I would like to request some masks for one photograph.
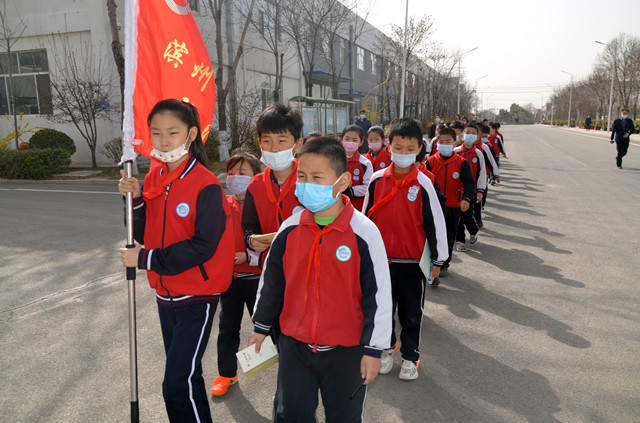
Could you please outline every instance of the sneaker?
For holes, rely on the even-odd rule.
[[[429,282],[430,286],[435,287],[439,285],[440,283],[440,277],[436,277]],[[442,272],[441,271],[440,276],[442,276]]]
[[[475,244],[477,242],[478,238],[478,234],[474,234],[476,235],[471,235],[470,238],[470,244]]]
[[[622,169],[622,166],[618,166],[618,169]]]
[[[227,377],[219,376],[213,381],[214,384],[210,391],[213,396],[221,396],[227,393],[230,387],[236,383],[238,379],[237,375],[231,378]]]
[[[466,252],[467,250],[465,243],[461,242],[457,242],[456,245],[456,250],[460,252]]]
[[[482,221],[478,221],[477,224],[479,228],[480,229],[484,227],[484,223],[483,225]]]
[[[402,380],[414,380],[418,378],[419,374],[418,375],[419,362],[408,361],[403,359],[402,366],[398,377]]]
[[[378,374],[388,374],[392,370],[393,364],[393,356],[396,352],[398,348],[398,343],[397,340],[393,349],[385,350],[382,352],[381,361],[381,366]]]

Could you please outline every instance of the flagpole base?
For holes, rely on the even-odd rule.
[[[139,405],[137,401],[129,403],[131,404],[131,423],[139,423]]]

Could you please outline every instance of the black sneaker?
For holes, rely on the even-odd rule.
[[[438,286],[440,282],[439,277],[437,277],[435,278],[429,282],[429,285],[433,287],[434,287]]]

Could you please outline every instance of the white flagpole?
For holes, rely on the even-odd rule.
[[[132,168],[136,155],[132,142],[135,131],[133,111],[133,95],[137,62],[137,19],[139,11],[138,0],[125,0],[125,79],[123,125],[123,154],[121,161],[128,177],[132,177]],[[131,423],[139,423],[138,381],[137,370],[136,306],[135,295],[136,267],[127,267],[126,272],[128,283],[129,344],[130,380],[130,401]],[[132,193],[126,193],[126,217],[127,239],[126,248],[134,248],[133,207]]]

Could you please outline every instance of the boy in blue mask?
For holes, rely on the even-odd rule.
[[[419,265],[426,242],[429,247],[433,264],[431,279],[435,279],[448,256],[447,233],[443,212],[438,196],[430,179],[416,167],[416,158],[423,148],[423,132],[420,122],[404,118],[396,121],[391,128],[389,148],[393,165],[373,174],[365,199],[363,211],[379,228],[385,244],[391,277],[394,309],[398,306],[398,315],[402,330],[400,334],[400,349],[403,361],[399,377],[404,380],[413,380],[418,377],[419,347],[426,281]],[[384,374],[390,372],[393,366],[393,348],[383,353],[380,373]],[[391,345],[396,347],[396,336],[392,331]]]
[[[460,220],[461,214],[469,210],[475,195],[475,184],[470,165],[465,159],[454,151],[454,146],[456,138],[456,132],[450,128],[442,128],[439,135],[437,153],[429,158],[427,162],[427,167],[434,175],[439,186],[443,188],[446,199],[446,220],[449,258],[445,261],[440,276],[446,276],[451,259],[452,251]],[[431,285],[438,285],[439,279],[434,279]]]
[[[248,343],[258,351],[271,326],[278,317],[282,333],[279,339],[279,362],[277,392],[274,400],[275,421],[314,421],[320,389],[327,422],[361,422],[367,386],[378,374],[382,350],[389,347],[392,320],[391,287],[384,245],[379,231],[374,224],[354,208],[347,197],[340,194],[350,186],[351,175],[348,171],[345,149],[340,143],[328,136],[306,142],[298,153],[296,194],[307,210],[290,217],[282,224],[273,241],[260,283],[253,319],[255,326]]]

